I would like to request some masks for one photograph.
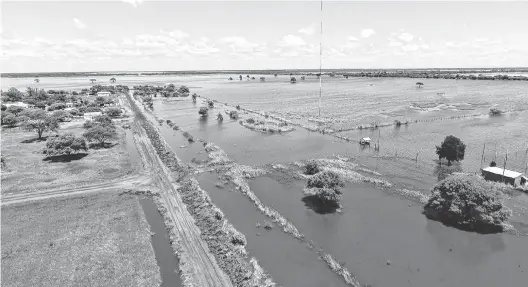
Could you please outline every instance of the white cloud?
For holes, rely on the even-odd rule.
[[[368,28],[370,29],[365,29],[361,30],[361,37],[366,38],[368,38],[376,34],[376,32],[372,29]]]
[[[140,4],[144,1],[142,0],[121,0],[122,2],[127,3],[131,5],[135,8],[137,8],[139,4]]]
[[[228,44],[228,45],[231,49],[233,53],[251,53],[261,49],[259,49],[260,44],[252,43],[245,38],[243,37],[236,36],[232,36],[230,37],[226,37],[221,40],[222,43]]]
[[[159,32],[163,35],[171,37],[177,39],[182,39],[187,38],[190,36],[184,32],[180,30],[174,30],[169,32],[162,30]]]
[[[316,25],[317,24],[313,23],[312,24],[304,28],[302,28],[299,30],[298,31],[299,33],[307,35],[313,35],[315,32]]]
[[[77,29],[84,29],[88,26],[82,22],[82,21],[77,18],[73,18],[73,20],[74,24]]]
[[[286,47],[302,46],[306,45],[306,42],[301,38],[297,36],[291,35],[287,35],[286,37],[285,35],[279,43],[279,46]]]
[[[346,39],[349,41],[358,41],[358,39],[357,38],[353,36],[350,36]]]
[[[389,44],[387,45],[393,47],[398,47],[403,45],[404,44],[400,42],[395,40],[390,40]]]
[[[412,34],[408,33],[400,33],[402,34],[398,35],[398,39],[399,39],[406,42],[411,42],[414,38],[414,36]]]

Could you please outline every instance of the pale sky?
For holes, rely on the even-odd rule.
[[[0,59],[2,72],[109,71],[207,70],[218,69],[319,69],[320,18],[323,18],[323,68],[406,68],[489,67],[528,67],[528,2],[334,2],[324,1],[322,15],[319,2],[311,1],[301,2],[257,1],[231,2],[224,1],[206,2],[128,0],[124,1],[15,2],[1,1],[1,48]]]

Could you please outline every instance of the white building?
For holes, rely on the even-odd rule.
[[[99,93],[98,91],[97,96],[110,96],[111,94],[110,92],[106,91],[102,91],[100,92]]]
[[[84,113],[84,119],[87,120],[92,120],[97,116],[99,116],[103,114],[100,112],[87,112],[89,113]]]

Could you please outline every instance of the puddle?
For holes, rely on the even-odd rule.
[[[133,133],[130,129],[126,129],[125,131],[126,135],[126,149],[128,153],[130,163],[134,166],[141,165],[141,159],[139,153],[135,144]]]
[[[150,231],[155,234],[151,238],[151,242],[154,249],[156,260],[159,267],[162,282],[161,287],[180,287],[182,286],[179,274],[179,262],[170,244],[169,235],[166,229],[163,219],[154,202],[150,198],[140,197],[139,200],[147,220],[150,226]]]

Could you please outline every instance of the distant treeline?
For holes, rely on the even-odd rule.
[[[430,71],[426,72],[417,72],[419,71],[411,72],[388,72],[385,71],[381,72],[366,72],[346,73],[342,75],[345,77],[384,77],[407,78],[421,78],[444,79],[458,79],[481,80],[509,80],[528,81],[528,76],[515,75],[497,74],[498,75],[480,74],[476,75],[472,74],[470,75],[457,73],[447,72]]]
[[[2,73],[0,77],[11,78],[62,77],[87,76],[85,77],[104,76],[148,75],[196,75],[219,74],[230,74],[249,75],[253,74],[302,75],[313,75],[319,73],[319,69],[286,69],[282,70],[213,70],[191,71],[164,71],[110,72],[61,72],[39,73]],[[451,74],[464,74],[487,73],[501,73],[528,72],[528,68],[460,68],[426,69],[322,69],[323,74],[334,74],[343,75],[347,74],[351,76],[360,73],[375,75],[386,73],[388,75],[396,77],[405,77],[405,75],[416,75]]]

